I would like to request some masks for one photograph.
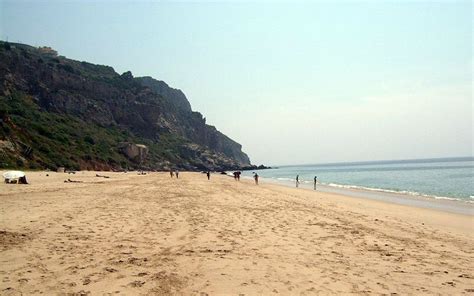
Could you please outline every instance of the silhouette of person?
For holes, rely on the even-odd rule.
[[[317,176],[315,176],[314,179],[314,190],[316,190],[317,182]]]
[[[176,169],[175,173],[177,180],[179,177],[179,171],[177,170]]]
[[[299,175],[297,175],[296,178],[296,187],[298,188],[300,182],[299,181]]]
[[[256,185],[258,185],[258,179],[259,177],[257,173],[255,173],[254,177]]]
[[[170,176],[172,179],[174,175],[172,170],[170,170]]]
[[[210,180],[210,171],[207,171],[206,175],[207,175],[208,180]]]
[[[233,173],[234,175],[234,179],[238,181],[240,181],[240,176],[241,172],[239,171],[237,171]]]

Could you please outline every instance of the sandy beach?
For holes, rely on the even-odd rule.
[[[29,185],[0,185],[0,295],[58,294],[85,295],[136,294],[167,295],[209,295],[228,294],[232,295],[363,294],[429,294],[454,295],[474,293],[474,220],[471,216],[405,206],[364,199],[267,184],[256,186],[249,180],[235,181],[230,177],[213,174],[209,182],[204,174],[182,172],[179,179],[171,179],[169,173],[151,173],[143,176],[136,173],[98,173],[111,178],[96,177],[96,172],[61,173],[28,172]],[[82,183],[64,183],[69,178]]]

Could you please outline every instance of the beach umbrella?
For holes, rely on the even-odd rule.
[[[8,171],[4,173],[3,172],[3,177],[10,180],[13,179],[18,179],[25,176],[25,173],[21,171]]]

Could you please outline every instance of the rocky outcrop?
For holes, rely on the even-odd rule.
[[[146,157],[148,154],[149,150],[147,146],[142,144],[125,143],[121,143],[120,142],[119,147],[122,153],[124,153],[126,157],[132,160],[141,162],[146,159]]]
[[[39,166],[53,166],[59,156],[72,152],[70,156],[61,161],[87,168],[99,168],[108,167],[112,169],[134,165],[129,156],[123,158],[117,142],[143,143],[150,150],[144,164],[151,169],[159,169],[171,166],[189,169],[214,168],[237,168],[251,165],[248,156],[242,152],[242,146],[220,132],[214,127],[207,125],[202,115],[191,110],[191,105],[182,91],[170,87],[164,82],[148,77],[134,78],[131,72],[117,74],[112,67],[76,61],[52,54],[50,49],[40,49],[25,45],[0,42],[0,118],[8,118],[14,112],[13,122],[1,121],[0,140],[13,142],[17,147],[19,142],[35,148],[41,146],[43,150],[35,149],[29,157],[24,156],[26,162],[34,162]],[[45,124],[56,123],[50,132],[32,118],[40,118]],[[64,145],[69,145],[69,150],[62,151]],[[78,132],[62,133],[70,129]],[[18,157],[9,155],[10,160]]]
[[[148,76],[143,77],[139,77],[135,79],[142,85],[151,89],[152,91],[161,96],[177,108],[187,112],[192,112],[191,106],[189,102],[184,94],[181,90],[172,88],[167,85],[164,81],[157,80]]]

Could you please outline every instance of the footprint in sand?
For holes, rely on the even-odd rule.
[[[128,284],[131,286],[134,287],[141,287],[146,283],[143,281],[134,281]]]

